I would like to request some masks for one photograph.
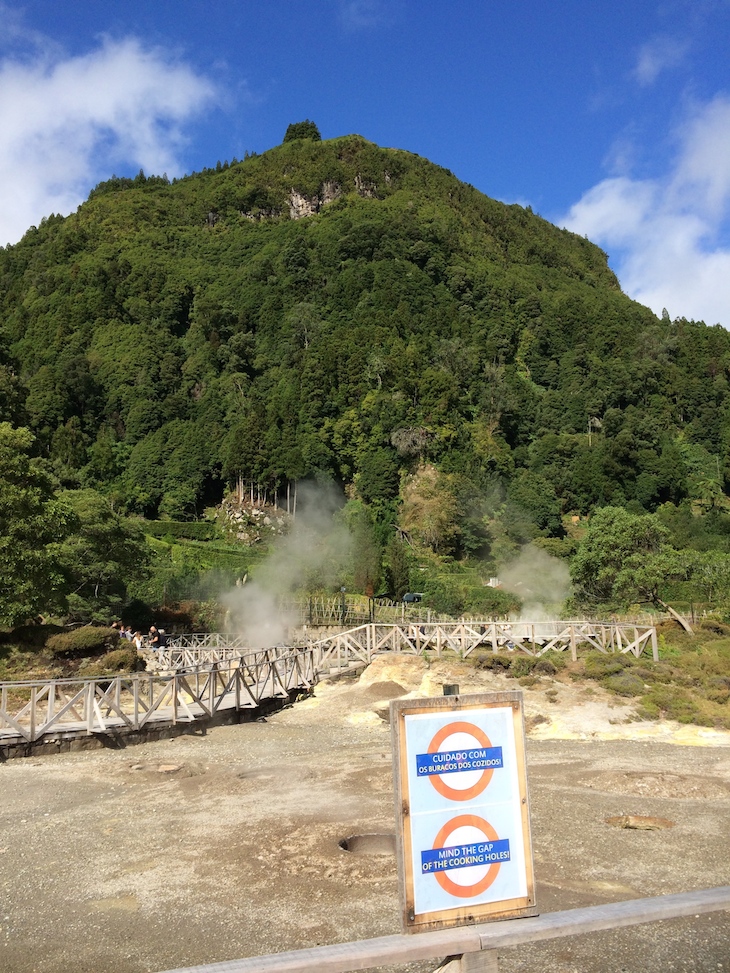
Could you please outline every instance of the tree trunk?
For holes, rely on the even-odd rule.
[[[658,598],[655,601],[661,606],[680,624],[682,628],[690,634],[694,633],[688,621],[665,602]]]

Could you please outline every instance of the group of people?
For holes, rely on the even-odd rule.
[[[117,622],[113,622],[111,627],[119,632],[120,638],[123,638],[134,643],[135,647],[138,651],[144,647],[154,651],[158,651],[166,645],[167,639],[164,630],[158,629],[155,625],[151,625],[147,638],[145,638],[140,631],[133,632],[132,627],[122,625]]]

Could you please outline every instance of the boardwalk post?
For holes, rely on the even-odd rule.
[[[132,725],[134,730],[138,730],[140,726],[140,702],[139,697],[140,679],[134,679],[132,683],[133,691],[132,699],[133,711],[133,718]]]
[[[36,695],[37,691],[36,687],[31,688],[30,711],[30,740],[35,741],[36,723]]]
[[[657,637],[656,628],[652,626],[651,633],[651,637],[652,655],[654,661],[659,661],[658,646],[658,641]]]
[[[569,626],[570,640],[570,644],[571,656],[573,662],[577,661],[577,647],[575,633],[575,629],[573,625]]]
[[[172,679],[172,717],[173,725],[176,725],[178,721],[178,701],[179,679],[178,674],[174,673]]]

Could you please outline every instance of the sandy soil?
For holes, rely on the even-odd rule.
[[[393,831],[392,775],[387,700],[396,696],[441,694],[443,683],[459,683],[462,692],[516,688],[515,680],[452,663],[380,657],[359,678],[321,683],[313,697],[257,723],[229,726],[118,751],[91,751],[11,761],[0,767],[0,969],[5,973],[145,973],[293,948],[399,932],[396,867],[391,855],[354,855],[340,849],[338,841],[353,834]],[[632,708],[601,692],[546,680],[525,691],[531,806],[538,903],[541,912],[649,895],[730,884],[730,734],[664,724],[629,723]],[[730,970],[730,913],[710,915],[504,951],[499,958],[503,973],[608,973]],[[606,819],[645,814],[668,820],[672,827],[651,831],[617,828]]]

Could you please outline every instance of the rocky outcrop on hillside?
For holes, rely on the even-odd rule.
[[[310,198],[306,197],[292,188],[289,197],[290,218],[295,220],[318,213],[322,207],[338,198],[342,191],[340,185],[334,181],[325,181],[319,192]]]
[[[239,501],[234,497],[228,497],[221,503],[221,515],[224,529],[245,544],[253,545],[286,533],[289,529],[290,515],[283,509],[270,505],[257,505]]]

